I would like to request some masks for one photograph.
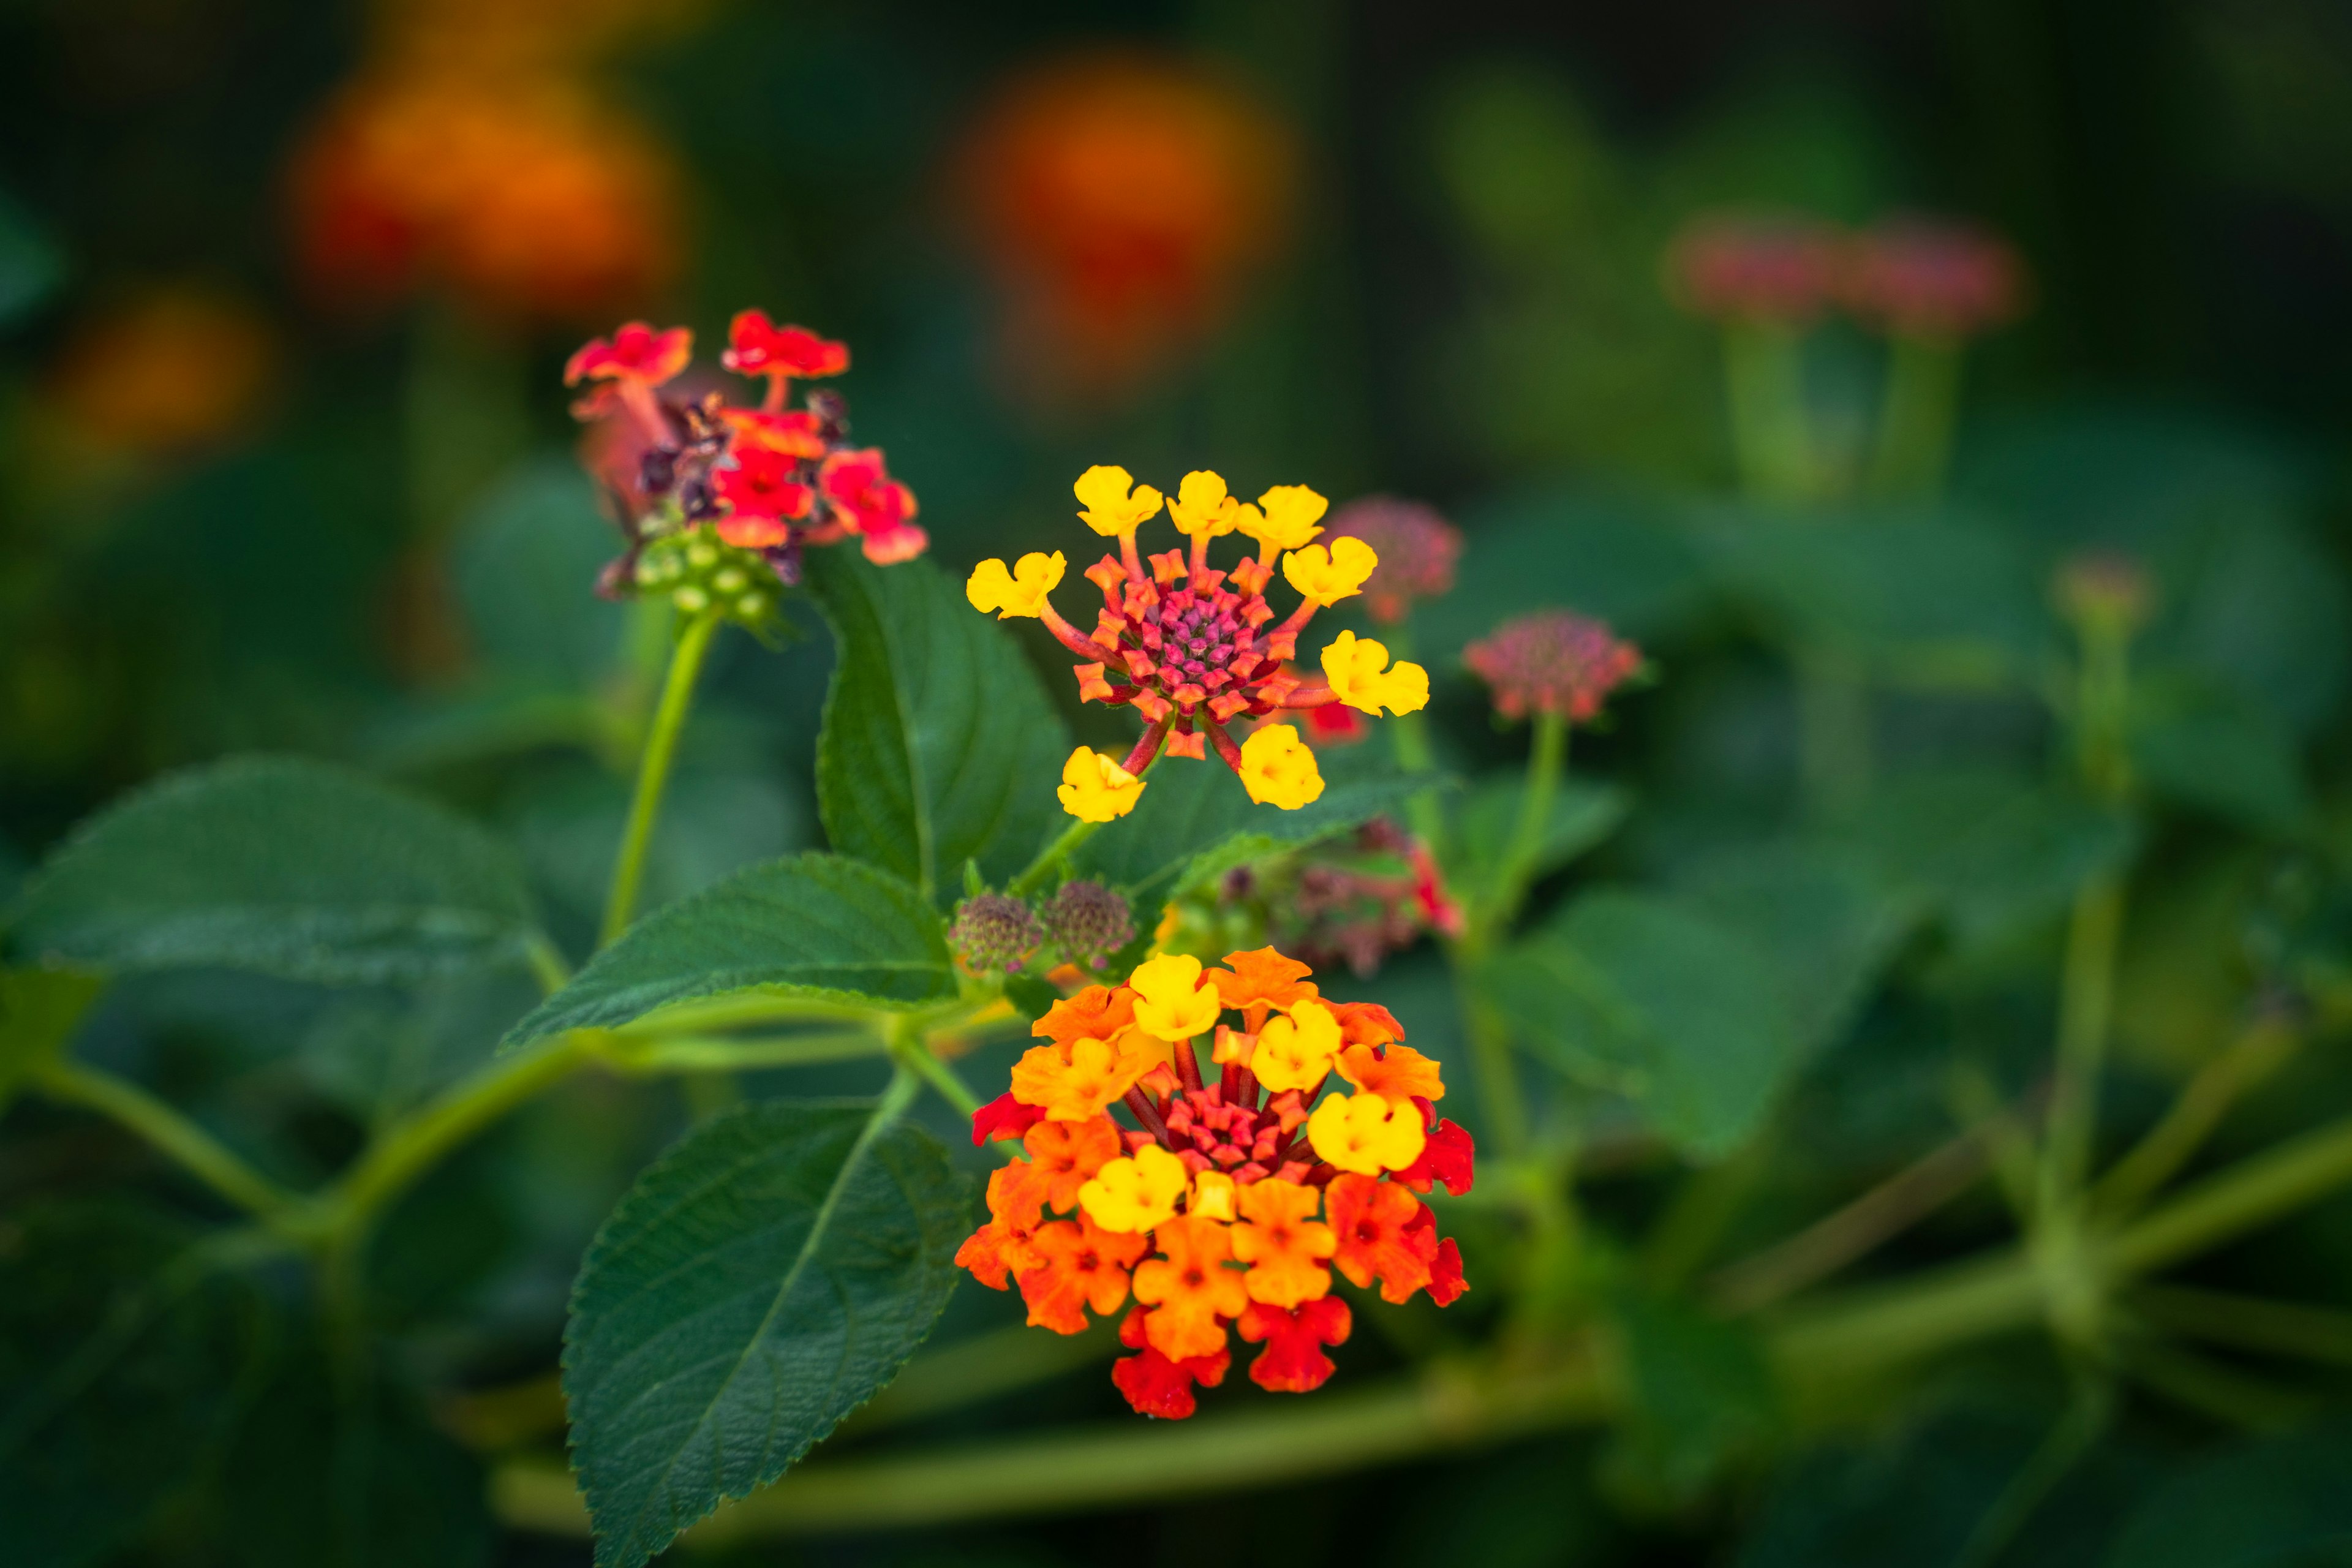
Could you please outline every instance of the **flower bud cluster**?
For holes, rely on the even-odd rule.
[[[949,945],[973,973],[1055,973],[1066,966],[1074,973],[1095,973],[1134,941],[1135,930],[1128,900],[1100,882],[1080,879],[1068,882],[1035,905],[1011,894],[978,891],[959,903],[948,933]]]
[[[691,616],[712,611],[754,629],[772,624],[779,609],[776,575],[761,553],[727,543],[713,528],[699,525],[688,532],[662,535],[647,542],[636,555],[629,578],[641,595],[666,594],[679,613]]]
[[[1963,223],[1913,217],[1895,218],[1856,233],[1801,215],[1709,213],[1694,219],[1675,240],[1667,258],[1668,289],[1687,310],[1711,319],[1796,327],[1807,324],[1827,310],[1840,308],[1866,326],[1891,335],[1949,342],[1975,335],[2014,320],[2025,305],[2026,272],[2014,249],[1999,237]]]

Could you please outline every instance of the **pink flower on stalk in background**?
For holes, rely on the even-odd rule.
[[[1494,706],[1506,718],[1519,719],[1532,712],[1550,712],[1571,723],[1588,722],[1598,715],[1611,693],[1641,669],[1643,657],[1635,646],[1616,637],[1606,623],[1566,611],[1549,610],[1515,618],[1464,650],[1465,664],[1492,688]]]
[[[1907,218],[1883,223],[1852,241],[1839,286],[1840,300],[1856,318],[1891,334],[1950,340],[1968,337],[2013,321],[2022,310],[2026,280],[2023,265],[2014,248],[1996,235],[1974,226],[1943,220]]]
[[[1367,614],[1382,625],[1401,624],[1416,600],[1441,596],[1453,589],[1456,564],[1463,547],[1463,534],[1433,509],[1424,504],[1387,496],[1371,496],[1349,503],[1331,518],[1330,534],[1360,538],[1373,549],[1381,563],[1362,589]]]
[[[1685,309],[1709,319],[1794,326],[1810,322],[1835,300],[1843,269],[1843,240],[1835,226],[1801,215],[1704,214],[1688,223],[1668,248],[1668,292]]]

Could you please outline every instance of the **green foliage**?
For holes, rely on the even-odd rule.
[[[600,1234],[581,1269],[566,1337],[565,1389],[572,1411],[575,1463],[598,1531],[597,1563],[604,1568],[635,1568],[724,1500],[772,1480],[891,1378],[931,1327],[954,1283],[953,1255],[967,1231],[973,1194],[929,1136],[894,1122],[898,1104],[757,1104],[704,1125],[645,1173]]]
[[[236,1408],[236,1380],[254,1354],[262,1323],[257,1300],[243,1281],[216,1270],[187,1226],[130,1204],[46,1203],[19,1207],[0,1222],[0,1531],[10,1562],[26,1568],[68,1568],[105,1560],[142,1532],[162,1502],[205,1469]]]
[[[1730,1152],[1759,1128],[1801,1057],[1801,1040],[1769,959],[1757,946],[1689,900],[1614,888],[1585,893],[1540,931],[1498,957],[1485,980],[1489,993],[1546,1062],[1578,1080],[1627,1094],[1661,1134],[1695,1158],[1714,1158]]]
[[[0,968],[0,1110],[4,1110],[23,1079],[62,1051],[80,1020],[104,987],[103,978],[70,970],[30,970]]]
[[[851,551],[814,552],[808,564],[809,585],[836,635],[837,660],[818,753],[817,795],[826,832],[835,849],[898,875],[931,900],[951,900],[961,866],[972,858],[989,881],[1002,884],[1024,868],[1060,818],[1053,787],[1072,744],[1032,667],[1004,631],[966,604],[957,584],[927,561],[877,569]]]
[[[1622,788],[1570,777],[1557,791],[1527,876],[1533,880],[1562,868],[1613,833],[1632,809],[1632,798]],[[1473,886],[1488,885],[1500,868],[1516,826],[1525,790],[1520,774],[1506,771],[1482,777],[1460,803],[1452,821],[1455,856]]]
[[[618,535],[599,515],[594,487],[569,455],[550,453],[519,464],[469,510],[463,521],[452,567],[469,630],[482,658],[503,671],[572,687],[584,687],[604,673],[618,654],[625,611],[590,593],[603,565],[617,551]]]
[[[1171,894],[1262,856],[1346,831],[1382,813],[1394,812],[1422,789],[1444,786],[1443,778],[1402,773],[1370,745],[1320,754],[1326,787],[1318,800],[1293,812],[1254,804],[1232,771],[1218,762],[1163,761],[1151,771],[1139,801],[1129,816],[1091,839],[1073,857],[1072,874],[1097,878],[1127,894],[1139,910],[1151,910]]]
[[[888,1010],[953,999],[958,986],[939,920],[911,887],[885,872],[837,856],[811,853],[755,866],[644,918],[509,1032],[501,1048],[509,1049],[569,1029],[617,1026],[685,1002],[739,997],[796,998]]]
[[[530,897],[512,851],[477,826],[337,765],[295,759],[242,759],[181,773],[132,795],[84,825],[37,872],[13,911],[11,946],[50,963],[126,970],[214,965],[329,984],[381,983],[520,961],[536,934]]]
[[[2343,1562],[2352,1551],[2352,1495],[2344,1483],[2352,1461],[2352,1436],[2339,1424],[2320,1430],[2241,1444],[2192,1466],[2149,1492],[2118,1531],[2104,1559],[2106,1568],[2286,1568]]]
[[[66,274],[65,259],[54,240],[16,202],[0,195],[0,326],[11,325],[44,301],[57,288]]]
[[[1730,1463],[1758,1452],[1782,1425],[1781,1399],[1760,1344],[1754,1333],[1673,1300],[1631,1296],[1619,1301],[1613,1323],[1635,1407],[1624,1439],[1609,1459],[1612,1481],[1654,1506],[1679,1506],[1701,1492]]]

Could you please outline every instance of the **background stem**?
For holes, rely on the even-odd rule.
[[[38,1071],[37,1085],[51,1097],[103,1114],[135,1133],[233,1204],[264,1218],[283,1215],[297,1206],[299,1199],[263,1175],[191,1120],[135,1084],[68,1058],[47,1063]]]
[[[715,613],[708,612],[687,620],[673,650],[664,688],[647,735],[629,816],[613,875],[599,943],[607,946],[628,927],[636,905],[646,854],[700,664],[720,620]]]

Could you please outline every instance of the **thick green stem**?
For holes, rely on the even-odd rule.
[[[893,1051],[895,1058],[927,1082],[961,1115],[968,1120],[979,1110],[982,1102],[947,1063],[940,1060],[921,1042],[912,1042]]]
[[[1534,715],[1530,752],[1515,822],[1485,907],[1471,912],[1482,945],[1498,937],[1507,930],[1524,900],[1541,853],[1568,755],[1569,726],[1560,714],[1546,710]]]
[[[674,647],[662,694],[647,733],[630,813],[612,879],[599,944],[607,946],[627,928],[634,915],[651,835],[700,665],[720,621],[714,612],[705,612],[688,620]]]
[[[2046,1224],[2070,1220],[2076,1213],[2093,1152],[2100,1081],[2112,1008],[2116,963],[2124,911],[2124,889],[2118,879],[2102,876],[2078,893],[2070,923],[2062,982],[2054,1071],[2046,1127],[2037,1174],[2037,1213]]]
[[[58,1059],[41,1067],[36,1080],[40,1089],[53,1098],[100,1112],[132,1131],[231,1203],[266,1220],[281,1220],[293,1214],[301,1201],[266,1177],[195,1123],[133,1083],[69,1059]]]
[[[618,1071],[635,1075],[725,1073],[823,1064],[883,1054],[886,1048],[882,1037],[871,1027],[762,1037],[698,1035],[667,1036],[640,1039],[614,1035],[593,1047],[600,1060]]]
[[[1746,491],[1756,499],[1786,501],[1811,499],[1819,489],[1819,468],[1813,447],[1803,384],[1802,340],[1796,329],[1774,323],[1739,322],[1727,327],[1724,337],[1727,392],[1735,451]]]
[[[1892,340],[1870,476],[1870,489],[1876,494],[1888,497],[1930,494],[1941,488],[1948,464],[1956,420],[1961,357],[1957,343],[1948,338],[1903,335]]]
[[[1038,890],[1048,878],[1106,824],[1079,820],[1074,822],[1011,883],[1007,891],[1017,897],[1025,897]]]

